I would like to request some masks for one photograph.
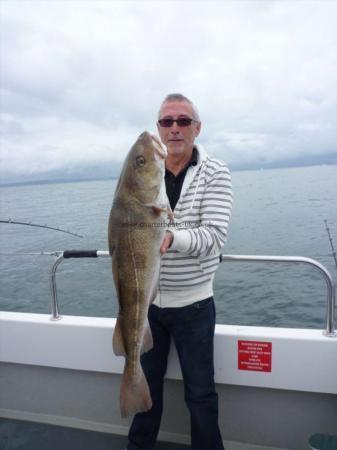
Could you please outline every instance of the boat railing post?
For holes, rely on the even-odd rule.
[[[326,281],[327,289],[327,305],[326,324],[326,328],[323,332],[323,335],[329,337],[336,337],[337,334],[334,328],[335,300],[335,283],[330,273],[324,266],[314,259],[304,257],[292,256],[280,256],[248,255],[232,255],[220,254],[220,262],[228,261],[247,262],[272,262],[281,263],[279,262],[288,263],[304,263],[316,268],[321,274]]]
[[[51,268],[50,273],[50,277],[49,275],[51,294],[52,298],[51,299],[51,307],[52,313],[51,320],[55,321],[61,319],[61,316],[59,315],[58,306],[57,296],[56,279],[56,271],[59,265],[63,260],[63,252],[60,252],[56,258]]]
[[[61,319],[61,316],[59,314],[56,283],[56,272],[58,267],[64,259],[77,258],[89,258],[106,257],[110,257],[109,251],[89,250],[66,250],[62,252],[55,252],[56,258],[51,268],[49,278],[50,282],[51,294],[51,307],[52,313],[51,320],[55,321]]]

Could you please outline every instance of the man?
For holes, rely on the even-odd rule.
[[[189,99],[180,94],[169,94],[160,107],[157,128],[162,141],[168,148],[165,177],[167,193],[174,215],[174,227],[168,227],[161,248],[162,260],[158,295],[149,310],[149,319],[154,342],[154,348],[142,356],[142,365],[150,388],[153,404],[151,411],[135,415],[130,429],[127,450],[150,450],[154,447],[160,425],[163,406],[163,383],[166,370],[171,336],[176,346],[184,380],[185,398],[191,417],[191,444],[193,450],[224,450],[218,424],[218,398],[215,392],[213,350],[215,319],[215,310],[213,298],[213,277],[219,262],[219,252],[225,241],[231,208],[231,185],[229,172],[225,164],[208,156],[201,146],[194,143],[201,130],[201,122],[196,108]]]

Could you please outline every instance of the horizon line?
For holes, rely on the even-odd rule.
[[[34,185],[57,184],[68,183],[89,182],[93,181],[116,180],[120,177],[113,175],[109,176],[105,175],[104,176],[86,177],[62,178],[62,177],[46,179],[37,179],[22,181],[11,181],[3,183],[0,183],[0,188],[4,187],[25,186]],[[281,170],[288,169],[311,167],[324,166],[328,166],[337,165],[337,161],[333,162],[319,163],[314,164],[312,163],[298,165],[270,166],[266,166],[242,167],[242,168],[233,166],[235,167],[230,168],[231,172],[256,171],[270,170],[281,169]]]

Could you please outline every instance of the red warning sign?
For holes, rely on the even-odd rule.
[[[241,370],[253,371],[270,372],[272,371],[272,342],[252,341],[246,341],[238,340],[238,369]]]

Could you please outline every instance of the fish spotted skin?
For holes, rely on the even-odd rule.
[[[148,309],[156,294],[159,280],[160,258],[160,247],[164,237],[168,206],[164,180],[166,149],[160,141],[149,133],[144,131],[139,137],[127,156],[117,185],[109,220],[109,250],[112,257],[112,270],[119,303],[119,311],[113,337],[114,354],[125,356],[125,363],[120,392],[120,404],[122,417],[148,410],[152,407],[150,392],[140,362],[140,355],[152,348],[153,344],[147,317]]]

